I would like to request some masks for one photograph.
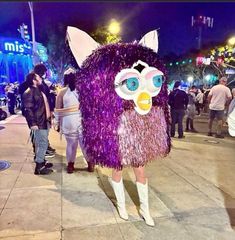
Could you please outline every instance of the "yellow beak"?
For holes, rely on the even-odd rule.
[[[142,94],[141,92],[137,99],[137,106],[142,110],[146,111],[150,109],[152,105],[152,100],[151,96],[147,93],[146,92],[142,92]]]

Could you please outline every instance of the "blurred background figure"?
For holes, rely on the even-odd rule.
[[[225,77],[221,77],[218,84],[212,87],[208,95],[209,108],[210,110],[208,126],[209,130],[208,131],[208,136],[213,136],[212,132],[212,128],[214,119],[217,119],[217,126],[215,138],[225,138],[222,134],[222,129],[224,114],[225,111],[232,98],[231,92],[229,88],[225,85],[227,85],[227,78]]]
[[[169,94],[169,98],[168,103],[170,105],[171,109],[171,137],[174,137],[175,135],[175,128],[176,122],[178,125],[178,138],[182,138],[186,137],[183,134],[183,120],[185,113],[186,108],[187,110],[188,101],[188,97],[185,91],[181,90],[180,89],[181,82],[180,81],[176,81],[174,85],[173,91]]]
[[[185,131],[187,132],[190,131],[196,133],[197,131],[195,130],[193,121],[196,114],[196,94],[197,90],[196,86],[192,86],[189,90],[188,95],[188,103],[186,111],[186,127]]]
[[[16,89],[14,84],[13,83],[9,83],[5,88],[5,92],[7,97],[8,103],[8,110],[11,115],[17,114],[15,113],[16,99]]]
[[[203,109],[204,105],[203,102],[204,104],[204,98],[203,89],[198,89],[195,95],[196,99],[195,97],[196,103],[195,102],[197,113],[200,117],[201,111]]]

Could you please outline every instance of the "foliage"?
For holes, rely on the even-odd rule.
[[[66,51],[67,47],[66,48],[65,40],[66,26],[61,24],[57,24],[59,25],[53,26],[54,27],[48,26],[46,27],[46,31],[49,33],[46,45],[48,52],[48,67],[55,73],[57,77],[56,78],[57,82],[61,82],[63,78],[63,74],[66,68],[68,67],[69,63],[68,52]]]
[[[99,27],[91,33],[91,35],[96,41],[102,45],[104,45],[110,43],[116,43],[120,41],[121,41],[121,37],[118,35],[113,34],[108,31],[107,27]]]

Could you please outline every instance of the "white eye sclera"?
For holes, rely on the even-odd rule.
[[[156,96],[160,91],[164,80],[164,76],[162,72],[155,68],[151,67],[147,68],[146,67],[143,71],[143,75],[146,82],[146,84],[147,88],[152,95],[152,96]]]

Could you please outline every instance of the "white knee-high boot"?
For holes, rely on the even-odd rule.
[[[149,211],[149,207],[148,190],[148,184],[146,179],[146,184],[141,184],[143,183],[136,182],[138,194],[139,195],[140,207],[139,213],[144,219],[147,225],[152,226],[154,226],[155,225],[153,219],[150,215]]]
[[[117,202],[117,206],[120,217],[125,220],[128,220],[128,216],[125,205],[125,196],[123,182],[122,177],[120,181],[121,182],[116,182],[109,178],[109,181],[111,185],[113,188],[116,198]]]

